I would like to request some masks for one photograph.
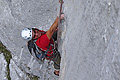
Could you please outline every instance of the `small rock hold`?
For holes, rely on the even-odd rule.
[[[108,4],[110,7],[111,3],[111,2],[109,2]]]

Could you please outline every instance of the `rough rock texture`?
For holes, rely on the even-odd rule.
[[[64,40],[62,48],[62,55],[61,72],[61,76],[59,80],[120,80],[120,33],[120,8],[119,3],[120,5],[120,0],[65,0],[64,3],[65,22],[64,26],[66,34],[67,35],[63,35],[63,40]]]
[[[3,55],[3,53],[1,53],[0,56],[0,79],[3,80],[8,80],[7,77],[7,73],[6,75],[7,70],[6,66],[7,68],[7,63]]]
[[[37,60],[29,54],[27,47],[27,41],[23,40],[21,37],[21,30],[26,27],[34,27],[46,30],[48,30],[51,25],[54,21],[57,15],[58,11],[58,9],[59,1],[55,0],[0,0],[0,37],[0,41],[11,51],[12,57],[10,67],[10,75],[12,80],[22,80],[31,79],[31,76],[38,76],[40,80],[49,80],[47,79],[55,80],[56,78],[53,73],[53,68],[51,64],[49,67],[46,60],[46,64],[39,64]]]
[[[59,80],[120,80],[120,58],[119,60],[120,54],[120,26],[119,28],[120,22],[120,0],[64,0],[63,9],[63,10],[65,14],[65,20],[63,25],[62,23],[61,32],[61,37],[59,41],[59,49],[62,54],[61,69],[60,77]],[[56,17],[59,10],[59,5],[58,0],[0,0],[0,40],[11,52],[12,53],[12,57],[10,67],[10,71],[11,71],[10,75],[12,80],[32,80],[32,76],[38,76],[40,80],[54,80],[58,79],[53,73],[53,69],[52,65],[48,66],[46,61],[45,65],[39,64],[34,57],[31,56],[27,50],[26,41],[22,40],[21,35],[20,36],[21,30],[25,27],[36,27],[40,29],[48,30],[51,25],[54,21]]]

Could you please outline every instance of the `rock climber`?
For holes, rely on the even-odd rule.
[[[52,35],[55,33],[58,26],[59,17],[57,15],[57,17],[52,25],[49,30],[45,32],[45,31],[40,30],[36,28],[24,28],[21,33],[22,38],[28,40],[28,41],[31,40],[35,40],[35,43],[39,48],[40,49],[43,51],[47,51],[48,50],[48,52],[46,53],[49,53],[45,55],[47,55],[46,59],[49,59],[47,60],[51,59],[54,63],[54,67],[55,69],[54,74],[59,76],[60,63],[61,57],[58,51],[56,52],[58,53],[54,54],[54,58],[53,56],[52,59],[50,58],[48,58],[52,56],[54,52],[54,48],[55,49],[53,45],[55,45],[55,41],[54,43],[56,37],[54,36]],[[64,14],[61,14],[60,20],[61,18],[61,20],[64,19]],[[54,39],[52,38],[54,37]],[[49,50],[47,49],[49,48]]]

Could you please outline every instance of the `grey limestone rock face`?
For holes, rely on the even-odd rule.
[[[120,80],[120,48],[120,5],[119,7],[120,1],[118,0],[71,0],[65,0],[64,3],[65,22],[64,27],[65,31],[65,35],[63,35],[62,53],[61,70],[61,76],[59,80]]]
[[[59,47],[59,49],[62,54],[61,67],[60,72],[60,76],[59,80],[120,80],[120,58],[119,60],[120,54],[120,26],[119,28],[120,22],[120,5],[119,7],[120,1],[118,0],[65,0],[63,6],[64,4],[63,9],[65,16],[65,20],[62,25],[61,28]],[[47,65],[47,61],[45,61],[45,64],[39,64],[34,57],[30,55],[27,49],[27,43],[21,37],[21,30],[25,27],[36,27],[40,29],[48,30],[51,25],[54,21],[59,11],[58,6],[59,8],[59,4],[57,0],[0,0],[0,40],[11,52],[12,56],[10,67],[11,74],[11,79],[14,80],[20,80],[22,79],[31,80],[31,76],[38,76],[40,80],[55,80],[59,78],[55,76],[54,77],[52,62],[50,66]]]
[[[9,80],[7,79],[7,75],[6,72],[7,74],[7,70],[6,66],[7,68],[7,63],[4,57],[3,53],[1,53],[0,56],[0,76],[1,80]]]
[[[10,75],[12,80],[32,80],[31,77],[31,76],[35,76],[39,77],[40,80],[47,80],[49,79],[54,80],[58,77],[54,76],[53,71],[54,70],[52,64],[52,62],[50,66],[49,67],[46,60],[44,65],[39,63],[38,62],[35,57],[32,57],[29,53],[27,47],[27,41],[23,40],[21,37],[21,32],[23,28],[28,27],[34,27],[45,30],[48,30],[54,21],[57,15],[58,11],[59,1],[55,0],[0,0],[0,36],[0,40],[7,48],[7,49],[11,51],[12,57],[10,64]]]

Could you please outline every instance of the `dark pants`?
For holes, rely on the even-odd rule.
[[[54,57],[52,60],[54,63],[54,68],[56,69],[60,69],[60,66],[61,56],[58,50],[56,48],[55,52]],[[57,32],[56,30],[53,34],[52,39],[53,37],[54,41],[57,41]]]
[[[52,60],[54,63],[54,68],[56,69],[60,69],[60,65],[61,57],[60,53],[57,51],[56,52],[53,59]]]

